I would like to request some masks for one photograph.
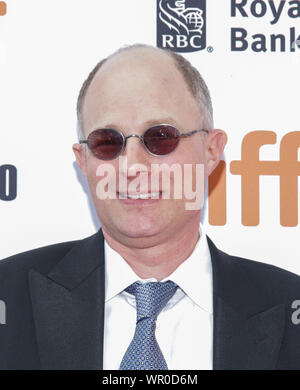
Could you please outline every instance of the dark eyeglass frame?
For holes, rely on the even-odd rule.
[[[115,129],[109,128],[103,128],[97,129],[91,132],[87,138],[87,139],[79,141],[80,144],[87,144],[87,147],[89,142],[89,137],[95,132],[99,130],[112,130],[120,134],[122,138],[122,146],[120,150],[116,156],[112,158],[101,158],[95,155],[98,159],[105,160],[111,160],[117,158],[123,151],[126,147],[126,142],[128,138],[135,137],[139,138],[141,141],[143,146],[147,152],[154,156],[162,157],[168,155],[176,150],[179,145],[181,138],[183,138],[191,136],[197,133],[198,132],[202,132],[209,133],[209,130],[203,129],[204,128],[190,131],[185,133],[181,133],[178,129],[173,126],[169,124],[156,124],[145,130],[145,132],[141,135],[139,135],[134,133],[127,136],[123,136],[125,135],[120,131]],[[175,148],[172,151],[165,154],[156,154],[150,151],[146,145],[144,141],[144,136],[147,131],[159,126],[166,126],[170,127],[174,129],[179,138],[179,141]]]

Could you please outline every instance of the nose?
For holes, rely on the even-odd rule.
[[[127,162],[128,166],[135,164],[140,164],[149,165],[151,162],[151,154],[147,151],[142,142],[142,136],[141,136],[137,134],[132,134],[126,137],[126,145],[124,150],[121,155],[127,158]]]
[[[119,165],[120,174],[127,178],[130,181],[140,176],[139,181],[147,181],[151,174],[151,154],[147,152],[142,143],[141,136],[136,134],[132,134],[127,137],[125,149],[120,156],[119,162],[120,166]]]

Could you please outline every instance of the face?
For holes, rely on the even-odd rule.
[[[218,163],[224,146],[223,132],[217,129],[209,134],[197,133],[190,137],[182,138],[176,150],[165,156],[154,156],[147,152],[138,138],[132,137],[127,140],[126,148],[117,159],[107,161],[96,159],[86,147],[78,144],[73,146],[77,161],[83,173],[87,178],[94,204],[104,232],[125,245],[132,243],[138,247],[159,244],[199,224],[201,210],[186,210],[186,204],[192,200],[186,199],[184,189],[182,199],[174,199],[173,192],[177,184],[175,175],[170,175],[170,199],[163,199],[162,194],[158,200],[145,200],[99,199],[97,189],[103,176],[99,176],[99,172],[107,163],[114,169],[116,182],[116,198],[118,196],[120,176],[127,181],[128,188],[133,188],[133,182],[139,180],[146,185],[147,191],[151,192],[151,164],[165,164],[164,167],[170,167],[174,164],[181,167],[184,181],[184,164],[193,164],[191,179],[195,191],[196,175],[196,164],[204,164],[206,178]],[[202,128],[202,116],[199,105],[190,92],[182,76],[176,68],[169,56],[154,49],[140,48],[123,53],[112,58],[100,69],[89,87],[84,101],[82,113],[85,136],[98,128],[112,128],[122,131],[124,135],[135,134],[141,135],[150,127],[156,124],[166,123],[174,126],[182,133]],[[161,174],[158,186],[153,190],[161,192],[163,184]],[[115,176],[106,176],[106,182],[113,180]],[[143,167],[141,171],[136,170],[140,163]],[[127,171],[123,169],[126,160]],[[145,192],[141,187],[139,192]]]

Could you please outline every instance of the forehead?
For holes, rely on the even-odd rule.
[[[177,122],[184,122],[187,116],[194,118],[199,121],[199,104],[192,95],[182,75],[176,67],[172,58],[167,54],[154,49],[146,48],[138,48],[115,56],[108,60],[97,73],[88,89],[83,103],[82,112],[85,131],[91,132],[94,128],[111,123],[119,123],[123,126],[138,125],[152,120],[156,117],[172,117]]]

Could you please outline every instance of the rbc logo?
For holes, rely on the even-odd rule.
[[[192,52],[205,49],[206,45],[206,0],[157,0],[157,47],[178,52]]]

